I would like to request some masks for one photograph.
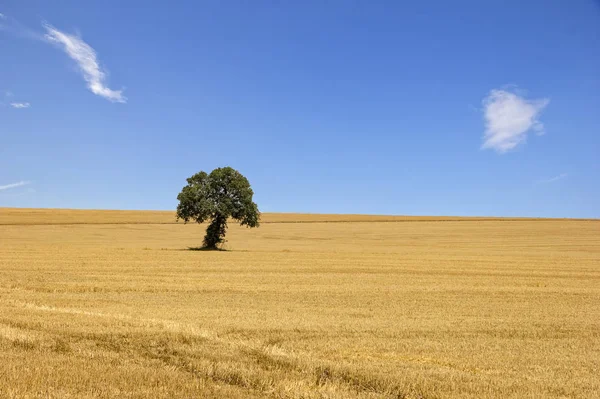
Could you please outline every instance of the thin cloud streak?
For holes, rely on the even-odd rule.
[[[544,134],[544,127],[539,118],[540,112],[550,103],[548,98],[529,100],[511,91],[500,89],[493,89],[483,101],[483,109],[485,124],[485,131],[483,139],[482,149],[492,149],[499,153],[504,153],[515,148],[526,141],[528,131],[533,131],[539,135]]]
[[[76,62],[87,84],[88,89],[93,93],[106,99],[112,102],[126,103],[127,99],[123,95],[121,90],[113,90],[105,85],[106,74],[100,66],[97,57],[96,51],[79,37],[62,32],[47,23],[43,25],[47,32],[45,36],[46,40],[57,45],[71,58]]]
[[[29,108],[30,107],[30,103],[28,102],[22,102],[24,103],[18,102],[17,102],[9,104],[14,108],[19,109]]]
[[[30,182],[28,181],[22,181],[18,182],[5,185],[1,185],[0,187],[0,191],[23,186],[30,184]]]
[[[569,176],[568,175],[567,173],[562,173],[558,175],[548,179],[539,180],[537,183],[540,184],[545,184],[555,182],[557,181],[565,178]]]

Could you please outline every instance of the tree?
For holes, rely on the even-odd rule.
[[[187,179],[187,184],[177,196],[179,203],[177,207],[177,220],[182,219],[186,223],[192,220],[198,223],[203,223],[210,220],[202,246],[207,249],[216,249],[219,244],[223,243],[227,227],[227,219],[231,218],[248,227],[259,227],[260,213],[257,206],[253,201],[253,192],[247,179],[236,170],[230,167],[216,168],[209,174],[202,171]]]

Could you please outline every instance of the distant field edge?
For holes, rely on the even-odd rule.
[[[0,207],[0,225],[66,225],[89,224],[177,224],[175,213],[171,211],[125,210],[91,210],[47,208],[6,208]],[[266,224],[277,223],[349,223],[370,222],[389,223],[412,222],[478,222],[501,221],[507,222],[522,221],[583,221],[598,222],[600,219],[588,218],[547,218],[525,217],[484,217],[434,216],[402,216],[380,215],[344,214],[273,213],[262,213],[262,223]]]

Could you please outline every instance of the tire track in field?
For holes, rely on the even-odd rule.
[[[208,361],[197,354],[182,351],[170,348],[168,340],[161,346],[125,344],[119,351],[125,350],[151,360],[159,361],[166,366],[174,367],[183,372],[191,374],[198,378],[206,379],[263,394],[270,397],[285,398],[310,397],[335,397],[382,398],[426,399],[412,388],[410,393],[392,377],[386,376],[361,374],[347,366],[312,358],[310,355],[287,351],[277,345],[266,344],[260,340],[228,339],[220,336],[215,332],[185,324],[161,319],[149,318],[139,318],[126,315],[90,311],[74,308],[60,307],[17,301],[8,301],[10,305],[30,310],[54,313],[71,314],[120,320],[142,328],[152,327],[174,334],[181,334],[209,341],[223,347],[222,353],[234,353],[233,365],[227,355],[221,356],[223,361]],[[285,385],[290,377],[294,379],[295,389],[291,389]],[[94,333],[86,335],[88,340],[94,340]],[[312,391],[302,389],[310,387]],[[313,392],[316,384],[317,391]]]

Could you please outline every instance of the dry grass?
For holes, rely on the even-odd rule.
[[[202,242],[202,226],[174,224],[171,212],[0,210],[0,397],[66,398],[71,397],[196,397],[363,398],[600,397],[600,221],[427,218],[267,214],[262,228],[251,230],[231,226],[227,252],[201,252],[185,250]]]

